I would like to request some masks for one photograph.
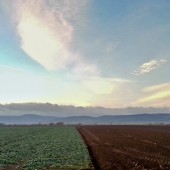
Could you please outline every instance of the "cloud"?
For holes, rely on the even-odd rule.
[[[107,78],[102,78],[96,77],[96,79],[93,79],[88,81],[86,80],[83,85],[84,85],[85,88],[94,94],[91,98],[90,103],[95,106],[99,106],[111,108],[125,107],[129,106],[134,99],[134,95],[132,90],[134,85],[134,82],[125,79]]]
[[[86,105],[96,105],[113,107],[129,101],[131,97],[128,91],[130,87],[130,81],[122,78],[108,77],[103,76],[96,64],[92,64],[86,60],[83,55],[72,50],[72,43],[74,43],[74,37],[76,29],[74,25],[75,21],[81,20],[82,12],[87,8],[88,0],[83,0],[80,4],[80,0],[60,0],[62,1],[51,0],[47,1],[43,0],[16,0],[13,6],[14,11],[12,13],[16,28],[17,34],[20,40],[20,48],[31,58],[48,70],[48,71],[55,70],[55,73],[50,71],[47,77],[43,76],[33,75],[30,73],[15,73],[14,76],[12,72],[4,74],[1,78],[2,82],[7,82],[10,86],[5,86],[5,83],[3,83],[1,91],[3,94],[0,101],[32,101],[49,102],[63,104]],[[116,43],[106,43],[106,52],[112,52],[117,48],[118,44]],[[11,93],[6,95],[5,89]],[[30,85],[30,82],[34,82],[36,84]],[[56,76],[49,76],[54,73]],[[27,91],[24,91],[26,87]],[[57,72],[59,70],[62,72]]]
[[[100,71],[97,67],[96,65],[90,64],[82,60],[78,62],[73,69],[70,75],[70,78],[74,80],[79,82],[82,87],[87,91],[93,94],[94,95],[103,95],[101,94],[107,95],[111,95],[115,88],[116,88],[122,84],[126,83],[130,83],[132,81],[125,79],[121,78],[109,77],[103,77]]]
[[[156,92],[161,91],[167,89],[169,89],[170,91],[170,83],[169,82],[167,83],[161,84],[147,87],[143,89],[143,92]]]
[[[15,19],[17,26],[17,32],[19,36],[21,43],[21,48],[27,55],[40,64],[48,70],[56,70],[65,68],[75,60],[77,55],[71,50],[71,43],[73,39],[74,33],[74,27],[71,23],[77,16],[81,17],[81,12],[86,6],[88,0],[86,0],[80,3],[78,0],[68,0],[56,1],[58,2],[52,0],[48,2],[44,0],[27,0],[23,1],[19,0],[16,0],[14,7],[16,16],[15,15]]]
[[[83,56],[75,53],[71,51],[71,44],[74,37],[74,27],[71,23],[70,20],[80,14],[82,9],[84,8],[86,4],[82,5],[77,0],[73,0],[69,1],[67,0],[55,2],[56,1],[49,1],[50,3],[46,5],[45,1],[39,1],[32,0],[31,2],[26,0],[27,1],[17,1],[16,9],[17,13],[17,28],[18,34],[21,40],[21,47],[25,52],[29,56],[43,66],[48,70],[68,69],[71,73],[70,76],[79,81],[82,86],[93,93],[100,94],[107,93],[111,92],[114,86],[115,79],[110,79],[102,77],[96,65],[91,64],[84,60]],[[109,44],[109,48],[113,48],[113,44]],[[69,68],[68,64],[73,65],[73,68]],[[100,84],[100,86],[97,85]]]
[[[107,95],[112,94],[112,93],[115,89],[116,88],[121,84],[123,84],[129,82],[129,80],[112,78],[106,78],[98,76],[94,76],[82,81],[82,83],[83,87],[95,94],[103,94]]]
[[[162,65],[162,64],[166,63],[166,60],[162,59],[160,60],[152,60],[148,62],[141,65],[138,70],[137,70],[132,74],[139,76],[139,75],[143,75],[148,73],[156,69]]]
[[[5,102],[7,101],[11,102],[30,101],[49,102],[63,104],[84,105],[94,105],[99,101],[95,101],[98,95],[103,95],[108,96],[113,93],[118,86],[125,83],[127,80],[115,78],[109,78],[102,76],[102,75],[96,64],[92,64],[86,61],[84,56],[71,50],[71,45],[74,39],[75,28],[73,24],[73,20],[81,20],[81,13],[86,7],[88,0],[79,1],[80,0],[64,0],[60,1],[30,0],[20,1],[22,0],[16,0],[14,5],[15,13],[13,13],[16,24],[16,30],[20,40],[22,50],[31,58],[50,71],[64,69],[62,76],[57,72],[54,73],[58,76],[47,77],[43,76],[43,78],[38,76],[25,73],[8,73],[4,74],[0,79],[10,85],[8,86],[2,85],[0,100]],[[114,44],[110,44],[110,48],[114,49]],[[6,91],[11,92],[6,96]],[[30,81],[35,83],[30,85]],[[66,77],[68,73],[70,77]],[[24,91],[26,87],[27,91]]]
[[[170,82],[158,85],[147,87],[142,90],[142,91],[144,94],[142,95],[144,96],[135,103],[138,105],[151,106],[156,107],[160,107],[158,106],[162,107],[167,106],[165,107],[170,107],[170,83],[168,83]]]

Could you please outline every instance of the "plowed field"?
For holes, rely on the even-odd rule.
[[[170,170],[170,126],[81,126],[77,128],[81,134],[85,141],[88,147],[94,162],[96,169],[109,170],[120,169],[127,170],[131,169],[138,170],[149,169],[151,170],[166,169]]]

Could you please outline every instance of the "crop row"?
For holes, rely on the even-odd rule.
[[[74,127],[26,127],[20,128],[14,127],[16,128],[0,128],[0,169],[4,169],[6,167],[13,166],[17,169],[31,170],[32,169],[65,169],[82,169],[89,168],[90,163],[90,159],[86,147],[83,142],[79,134]]]

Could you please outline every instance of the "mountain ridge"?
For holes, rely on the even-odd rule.
[[[9,116],[4,116],[6,115],[0,116],[0,124],[13,124],[20,125],[43,124],[52,124],[50,123],[56,124],[60,122],[62,122],[65,124],[170,124],[170,113],[158,113],[154,114],[142,113],[144,114],[118,115],[112,115],[92,116],[68,116],[64,117],[50,116],[44,116],[33,114],[28,114]]]

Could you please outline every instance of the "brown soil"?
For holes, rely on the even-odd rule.
[[[170,126],[79,126],[77,128],[80,133],[85,141],[89,150],[94,165],[97,170],[135,170],[161,170],[165,169],[170,170]]]

